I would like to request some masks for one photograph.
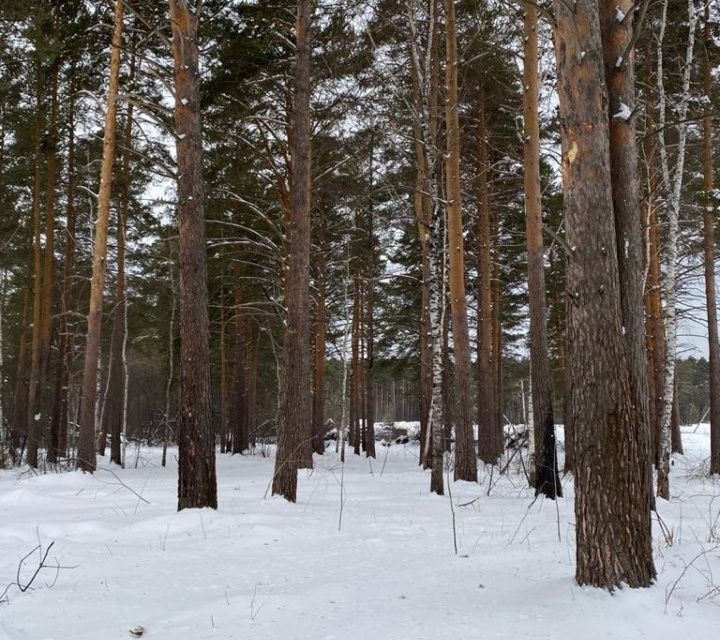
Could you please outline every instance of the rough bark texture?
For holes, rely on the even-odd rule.
[[[618,16],[632,14],[634,7],[633,0],[603,0],[599,3],[605,74],[608,93],[611,184],[615,223],[623,333],[628,367],[630,389],[635,409],[635,445],[638,449],[639,471],[645,474],[646,479],[638,489],[649,493],[643,499],[652,503],[652,474],[650,428],[648,420],[649,404],[643,299],[644,279],[644,247],[638,154],[635,126],[634,110],[636,101],[635,92],[634,51],[626,54],[633,38],[633,20],[619,20]]]
[[[460,137],[458,91],[457,39],[455,13],[455,0],[445,0],[446,20],[446,136],[447,152],[445,168],[447,207],[447,225],[449,272],[449,287],[453,341],[455,360],[455,446],[454,479],[477,481],[477,464],[474,450],[470,395],[470,360],[469,337],[465,291],[464,250],[460,177]]]
[[[569,408],[572,414],[576,460],[575,490],[577,558],[576,579],[579,584],[610,588],[624,583],[632,587],[648,586],[654,578],[648,477],[636,428],[637,412],[622,328],[622,310],[611,184],[608,116],[598,6],[594,0],[579,0],[573,12],[565,2],[555,0],[556,31],[555,42],[558,67],[558,86],[563,155],[562,170],[567,241],[572,252],[567,265],[568,311],[568,364],[573,381]]]
[[[311,443],[302,441],[311,428],[309,341],[309,280],[311,173],[310,82],[310,27],[312,8],[310,0],[297,0],[296,53],[292,124],[292,143],[291,208],[286,231],[289,249],[286,266],[289,276],[286,280],[285,300],[287,312],[284,342],[284,359],[282,400],[275,471],[272,491],[292,502],[296,502],[297,482],[297,470],[303,458],[303,448],[309,452]]]
[[[179,296],[181,349],[180,354],[180,397],[177,431],[179,450],[178,509],[201,507],[217,508],[217,495],[215,465],[215,448],[211,398],[205,221],[203,208],[202,145],[200,111],[200,78],[198,66],[198,16],[191,10],[186,0],[169,0],[174,66],[176,146],[178,181],[177,212],[179,223]]]
[[[484,463],[495,463],[497,459],[494,440],[495,402],[495,392],[492,357],[493,350],[491,309],[492,305],[492,295],[491,280],[492,269],[490,239],[490,215],[487,138],[484,90],[482,83],[479,90],[478,108],[477,151],[478,191],[477,222],[478,262],[477,266],[478,278],[477,294],[478,320],[478,454]]]
[[[538,106],[538,60],[537,37],[538,12],[534,7],[527,6],[524,21],[524,59],[523,76],[524,90],[523,111],[525,130],[524,153],[524,177],[526,228],[528,259],[528,286],[530,321],[531,389],[534,438],[534,478],[536,493],[551,498],[562,495],[557,463],[551,377],[545,309],[546,303],[540,174],[540,140]]]
[[[114,29],[111,47],[109,82],[104,137],[93,254],[93,263],[84,361],[77,458],[77,467],[92,473],[96,467],[95,442],[95,417],[97,393],[98,365],[102,324],[103,302],[103,290],[106,270],[107,238],[113,167],[115,154],[116,120],[124,10],[124,3],[120,0],[116,0],[115,7]]]
[[[706,303],[708,326],[709,370],[711,441],[710,474],[720,474],[720,343],[718,335],[716,290],[715,281],[715,237],[714,218],[716,214],[716,200],[714,194],[712,123],[712,86],[711,68],[707,50],[710,45],[709,20],[709,3],[705,8],[704,40],[706,44],[703,65],[703,83],[706,101],[703,117],[703,187],[704,191],[703,236]]]

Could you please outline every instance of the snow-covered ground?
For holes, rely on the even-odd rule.
[[[534,502],[520,474],[493,478],[483,469],[480,484],[452,483],[452,498],[429,495],[429,474],[418,469],[416,444],[378,447],[378,460],[371,461],[350,455],[343,469],[333,449],[315,460],[315,471],[301,473],[298,504],[266,496],[274,460],[260,456],[218,456],[219,510],[176,511],[176,459],[163,470],[157,450],[142,450],[137,467],[109,473],[106,460],[94,476],[72,473],[36,475],[14,471],[0,472],[0,591],[17,577],[18,561],[40,541],[44,547],[54,541],[47,563],[71,568],[45,568],[27,593],[11,587],[8,603],[0,604],[0,640],[111,640],[130,637],[127,630],[141,624],[148,639],[376,640],[502,638],[544,640],[635,638],[704,640],[716,637],[720,620],[720,521],[720,482],[702,477],[709,446],[708,426],[684,428],[686,456],[676,456],[671,477],[673,500],[657,505],[666,531],[655,521],[655,559],[659,578],[652,589],[609,592],[575,586],[572,481],[564,479],[565,499]],[[24,583],[38,565],[36,551],[23,566],[19,580]],[[454,552],[451,501],[455,512],[458,552]]]

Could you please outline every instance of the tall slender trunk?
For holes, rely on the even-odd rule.
[[[33,217],[33,266],[34,270],[33,287],[32,337],[31,350],[31,365],[29,378],[26,422],[27,464],[32,467],[38,467],[38,449],[40,437],[40,408],[42,400],[42,390],[40,385],[41,371],[42,327],[42,275],[43,271],[41,237],[42,220],[41,207],[42,153],[42,131],[44,127],[43,108],[44,110],[43,87],[44,79],[38,62],[36,66],[36,109],[33,136],[34,171],[32,205]]]
[[[55,226],[55,197],[58,169],[58,77],[60,62],[56,57],[51,66],[49,79],[50,85],[50,115],[46,140],[46,153],[47,157],[45,244],[43,261],[41,335],[39,385],[41,397],[38,407],[42,417],[39,424],[43,428],[51,423],[49,412],[51,408],[47,382],[50,368],[50,359],[53,321],[54,265],[55,261],[54,250]]]
[[[720,342],[718,336],[718,327],[715,276],[715,235],[714,220],[716,205],[714,191],[712,121],[712,105],[713,85],[708,51],[710,39],[709,18],[709,4],[705,5],[704,39],[706,44],[703,65],[703,84],[706,101],[703,116],[703,185],[705,201],[703,219],[704,267],[707,317],[708,321],[709,374],[711,441],[710,474],[720,474]]]
[[[658,139],[664,188],[666,192],[665,210],[667,215],[666,264],[664,279],[665,304],[664,309],[666,344],[664,368],[662,409],[661,413],[658,463],[657,472],[657,496],[669,499],[669,480],[671,441],[672,400],[677,346],[677,274],[679,222],[687,133],[687,117],[697,15],[695,9],[694,0],[688,0],[689,28],[682,81],[682,94],[676,111],[678,135],[676,156],[674,170],[671,175],[665,138],[666,110],[666,96],[664,84],[663,55],[664,36],[666,30],[668,1],[664,0],[657,50],[657,85],[659,96],[659,113],[658,126],[660,134]]]
[[[324,212],[320,211],[321,221],[319,227],[319,251],[317,259],[315,314],[314,349],[313,404],[313,452],[320,454],[324,454],[325,416],[325,388],[326,366],[326,333],[327,329],[326,312],[326,262],[325,221]]]
[[[353,447],[353,451],[357,456],[360,452],[360,423],[361,419],[359,399],[360,393],[360,295],[359,276],[356,272],[354,276],[354,291],[352,321],[351,354],[349,389],[349,446]]]
[[[568,363],[573,382],[569,408],[572,413],[576,457],[575,496],[577,559],[576,580],[581,585],[611,588],[624,583],[632,587],[650,586],[654,578],[649,493],[645,488],[647,477],[638,436],[636,395],[631,385],[631,366],[623,337],[621,288],[611,182],[609,129],[598,3],[584,0],[571,7],[561,0],[554,1],[556,22],[555,41],[558,72],[558,88],[563,157],[561,164],[567,244],[571,248],[567,268],[568,312]]]
[[[227,332],[226,325],[227,319],[225,305],[225,258],[223,249],[224,243],[224,231],[221,231],[221,250],[220,283],[220,339],[219,343],[220,359],[220,426],[219,430],[220,448],[220,453],[226,453],[228,449],[228,412],[229,408],[227,374]]]
[[[108,93],[101,169],[94,242],[93,261],[84,363],[77,458],[77,467],[92,473],[96,467],[95,440],[95,417],[97,394],[98,370],[103,308],[103,291],[106,271],[107,239],[113,167],[115,155],[116,121],[124,11],[124,1],[116,0],[115,7],[114,28],[111,47]]]
[[[310,433],[312,424],[311,415],[309,345],[309,264],[310,242],[311,167],[310,92],[311,41],[310,32],[312,9],[312,0],[297,0],[296,55],[293,100],[291,156],[292,160],[291,189],[292,203],[286,231],[289,249],[286,267],[291,278],[286,281],[285,297],[287,312],[284,340],[284,353],[283,388],[277,452],[272,491],[291,502],[296,502],[297,484],[297,470],[302,462],[312,465]]]
[[[503,455],[505,446],[504,433],[503,399],[504,395],[503,386],[503,366],[502,301],[501,297],[502,287],[501,275],[500,230],[499,212],[495,211],[491,218],[491,245],[492,267],[491,282],[492,304],[491,318],[492,324],[492,358],[494,398],[493,404],[495,412],[494,431],[495,454],[498,459]]]
[[[491,310],[492,306],[492,292],[491,281],[492,269],[490,239],[491,216],[489,194],[489,167],[487,147],[487,133],[484,86],[480,83],[478,98],[477,155],[477,187],[478,191],[477,220],[477,260],[478,284],[477,288],[478,332],[478,455],[484,463],[494,464],[497,460],[494,438],[495,428],[495,391],[492,356],[493,351]]]
[[[13,417],[10,436],[12,445],[12,456],[14,465],[19,462],[16,457],[23,437],[27,435],[26,427],[27,423],[27,367],[27,340],[30,298],[30,289],[26,288],[23,295],[22,320],[21,330],[18,345],[18,351],[13,404]]]
[[[246,368],[246,335],[245,318],[243,309],[242,272],[240,268],[236,268],[234,293],[235,301],[234,315],[235,335],[235,347],[233,369],[233,383],[231,419],[232,423],[232,454],[242,453],[249,447],[247,423],[247,401],[246,392],[247,384],[245,366]]]
[[[530,320],[531,390],[534,438],[534,478],[536,493],[553,499],[562,493],[557,462],[551,380],[546,319],[546,296],[544,262],[544,246],[542,232],[542,210],[540,176],[540,139],[538,105],[538,53],[537,42],[538,10],[531,6],[526,6],[524,22],[523,111],[525,130],[524,157],[524,175],[528,276],[528,296]]]
[[[122,465],[121,443],[123,432],[123,425],[125,390],[124,354],[127,337],[127,306],[125,264],[126,256],[126,232],[130,193],[131,167],[130,159],[132,143],[133,106],[131,102],[127,108],[123,145],[123,157],[120,181],[120,199],[118,208],[117,231],[117,277],[114,304],[109,377],[108,385],[109,391],[109,405],[106,414],[106,430],[111,436],[111,462]],[[133,52],[130,68],[130,82],[134,81],[135,69],[135,56]]]
[[[455,363],[455,425],[456,437],[454,479],[477,481],[477,464],[474,449],[470,394],[470,362],[469,335],[465,292],[464,249],[460,176],[460,136],[458,92],[457,32],[455,14],[455,0],[445,0],[446,22],[446,136],[447,152],[445,168],[447,199],[447,225],[449,264],[449,286],[452,329]]]
[[[68,121],[69,121],[66,201],[65,213],[66,217],[64,264],[58,351],[58,359],[53,413],[50,434],[50,444],[47,457],[51,461],[56,461],[67,454],[68,400],[70,378],[69,374],[70,358],[73,344],[70,325],[70,315],[74,309],[73,298],[73,282],[75,243],[75,118],[74,84],[71,87]]]
[[[187,508],[217,507],[217,486],[215,466],[215,440],[213,427],[210,364],[206,242],[202,169],[202,133],[200,113],[200,75],[198,61],[198,26],[199,16],[186,0],[169,0],[174,65],[176,146],[178,185],[179,253],[178,257],[181,354],[180,359],[180,402],[177,425],[179,452],[178,511]]]
[[[168,331],[168,343],[167,347],[168,361],[168,370],[165,391],[165,407],[163,423],[162,452],[161,465],[165,468],[167,460],[167,448],[170,431],[170,423],[173,404],[173,398],[172,393],[175,376],[175,322],[177,306],[177,297],[175,279],[172,262],[169,271],[171,298],[171,307]]]

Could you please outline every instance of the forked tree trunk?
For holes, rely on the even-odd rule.
[[[477,148],[477,183],[478,195],[476,232],[477,238],[477,262],[478,284],[477,289],[478,331],[478,455],[485,464],[493,464],[497,461],[496,448],[494,439],[495,427],[495,391],[492,356],[493,351],[492,328],[492,290],[491,283],[492,267],[490,242],[491,230],[491,219],[489,195],[489,171],[484,87],[481,82],[479,89],[478,104]]]
[[[291,194],[292,201],[286,232],[289,250],[286,264],[289,276],[286,282],[285,300],[287,307],[284,347],[283,387],[277,452],[272,492],[281,495],[290,502],[296,502],[297,486],[297,470],[302,462],[312,464],[309,434],[312,420],[311,415],[309,346],[309,277],[311,174],[310,80],[311,46],[310,29],[312,10],[312,0],[297,0],[296,55],[293,100],[291,155],[292,159]]]
[[[95,228],[92,274],[84,361],[77,458],[77,467],[86,471],[93,472],[96,467],[95,438],[95,419],[98,379],[98,357],[100,352],[103,306],[103,292],[106,267],[108,222],[109,218],[113,167],[115,155],[116,120],[124,11],[124,1],[116,0],[115,7],[114,27],[111,48],[108,94],[103,145],[103,151]]]
[[[649,490],[641,438],[636,429],[637,409],[622,329],[622,307],[611,183],[609,131],[598,3],[583,0],[571,8],[561,0],[555,2],[559,105],[563,152],[562,169],[567,244],[571,249],[567,267],[568,311],[568,364],[573,383],[569,409],[572,413],[576,457],[575,490],[577,559],[576,579],[579,584],[611,589],[624,583],[632,587],[650,586],[654,578]]]
[[[526,6],[524,22],[523,111],[525,130],[524,153],[524,171],[525,205],[528,264],[528,297],[530,316],[529,338],[531,361],[531,390],[533,422],[534,463],[533,467],[536,495],[541,494],[553,499],[562,494],[557,462],[551,380],[546,319],[546,299],[541,191],[540,178],[540,137],[538,107],[538,55],[537,42],[538,10],[531,6]]]
[[[198,65],[198,15],[186,0],[169,0],[174,67],[176,146],[178,183],[179,254],[178,259],[181,354],[180,359],[180,401],[177,426],[179,451],[178,511],[187,508],[217,507],[217,494],[215,464],[215,441],[213,428],[210,365],[206,242],[202,169],[202,135],[200,115],[200,77]]]
[[[608,94],[611,185],[616,234],[622,325],[628,367],[630,390],[636,410],[634,439],[638,448],[639,471],[646,477],[636,491],[646,492],[642,503],[652,504],[652,476],[650,428],[648,420],[649,404],[643,297],[644,283],[644,244],[641,216],[640,178],[634,112],[636,103],[635,86],[634,52],[629,50],[633,37],[633,22],[619,17],[632,14],[636,7],[632,0],[604,1],[600,3],[601,36],[603,45],[604,67]]]

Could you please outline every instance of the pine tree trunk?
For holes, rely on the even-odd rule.
[[[495,389],[492,356],[493,351],[492,330],[492,296],[491,279],[492,269],[490,239],[490,230],[489,171],[484,87],[481,82],[478,100],[477,159],[478,193],[477,222],[478,262],[477,266],[478,278],[477,297],[478,321],[478,455],[485,464],[494,464],[497,460],[494,436],[495,430]]]
[[[491,248],[492,266],[491,283],[492,305],[491,317],[492,325],[492,356],[494,397],[493,404],[495,412],[494,437],[496,458],[500,458],[503,454],[505,449],[503,405],[503,359],[502,310],[501,291],[502,285],[501,281],[500,226],[499,216],[496,211],[491,218]]]
[[[568,311],[568,364],[573,383],[569,407],[572,414],[576,459],[575,494],[577,558],[576,579],[579,584],[611,589],[624,583],[632,587],[648,586],[654,578],[648,478],[636,427],[637,409],[622,329],[622,308],[611,184],[609,130],[598,4],[582,0],[572,9],[560,0],[555,3],[559,103],[563,154],[562,169],[567,244],[571,249],[567,267]]]
[[[374,280],[370,277],[366,282],[365,319],[366,353],[365,364],[365,383],[366,387],[365,400],[366,429],[365,434],[365,451],[367,457],[376,458],[375,443],[375,402],[374,361],[374,299],[373,284]],[[372,256],[370,260],[372,265]]]
[[[34,171],[32,204],[33,218],[33,266],[34,270],[31,357],[31,364],[28,388],[27,410],[25,431],[27,450],[26,459],[28,466],[38,467],[38,451],[40,436],[39,410],[41,405],[41,389],[40,384],[41,368],[42,324],[42,273],[43,269],[41,239],[42,218],[41,211],[42,145],[42,131],[44,127],[43,108],[43,78],[38,64],[36,72],[37,92],[36,109],[33,136]]]
[[[718,328],[715,277],[715,236],[714,219],[716,207],[716,200],[714,192],[712,121],[713,109],[712,104],[713,87],[708,49],[706,44],[703,68],[703,83],[706,100],[703,116],[703,187],[704,191],[703,236],[706,305],[708,324],[710,419],[711,428],[710,433],[711,448],[710,474],[720,474],[720,343],[718,335]],[[710,43],[709,20],[709,4],[705,5],[704,39],[706,43]]]
[[[309,344],[309,273],[311,180],[310,75],[311,51],[310,27],[312,11],[312,0],[297,0],[296,57],[293,101],[291,158],[292,162],[291,191],[292,201],[286,232],[289,244],[287,289],[285,293],[287,311],[284,346],[283,390],[275,471],[272,494],[280,494],[291,502],[296,502],[297,484],[297,470],[301,462],[309,458],[312,466],[310,432],[312,423],[311,414]]]
[[[524,20],[524,58],[523,77],[524,89],[523,112],[525,128],[524,165],[525,204],[528,262],[528,295],[530,318],[531,389],[534,437],[534,478],[536,493],[553,499],[562,494],[557,462],[551,380],[546,319],[546,295],[544,265],[544,246],[542,232],[542,210],[540,176],[540,140],[538,106],[538,59],[537,38],[538,10],[527,5]]]
[[[603,45],[604,67],[608,94],[611,185],[616,235],[616,250],[618,262],[622,325],[628,368],[630,388],[636,410],[634,444],[638,449],[639,470],[646,477],[637,490],[648,493],[643,498],[643,503],[652,504],[652,477],[650,428],[648,420],[649,399],[643,301],[645,254],[641,217],[640,175],[634,113],[636,101],[635,88],[634,51],[626,54],[633,38],[633,24],[631,20],[619,20],[619,14],[629,15],[636,9],[632,0],[604,1],[600,5],[601,36]]]
[[[447,87],[446,118],[446,133],[447,153],[445,166],[447,201],[447,225],[449,264],[449,286],[452,330],[455,361],[455,431],[456,437],[454,475],[455,479],[477,481],[477,464],[474,449],[470,397],[470,364],[469,335],[465,291],[464,247],[460,177],[460,134],[458,96],[457,40],[455,10],[455,0],[445,0],[446,22],[446,83]]]
[[[180,402],[177,425],[179,452],[178,509],[201,507],[217,508],[214,430],[213,426],[210,366],[206,244],[202,166],[202,135],[200,115],[200,78],[198,64],[198,16],[191,10],[187,0],[170,0],[175,86],[175,114],[178,185],[179,254],[178,259],[181,355],[180,360]]]
[[[246,367],[246,334],[244,312],[242,308],[243,303],[242,286],[242,272],[240,268],[236,268],[236,280],[234,289],[235,305],[234,311],[235,341],[232,404],[232,454],[241,454],[249,447],[247,423],[247,401],[246,392],[247,384],[245,367]]]
[[[109,379],[108,383],[109,399],[105,431],[111,435],[111,462],[122,466],[122,439],[124,427],[125,405],[125,348],[127,340],[127,308],[125,267],[126,253],[126,232],[130,195],[131,166],[130,159],[132,143],[133,104],[128,103],[123,136],[123,156],[120,179],[117,230],[117,275],[113,314]],[[135,81],[136,59],[134,49],[130,66],[129,83]]]
[[[103,152],[94,239],[93,261],[84,363],[77,458],[77,466],[85,471],[93,472],[96,467],[95,440],[95,418],[98,377],[98,359],[100,347],[103,307],[103,292],[106,267],[108,222],[109,218],[113,167],[115,156],[116,120],[121,54],[124,7],[123,0],[115,0],[115,19],[111,50],[108,94],[103,145]]]
[[[53,413],[50,434],[50,444],[48,452],[48,459],[53,462],[67,455],[68,399],[70,379],[69,371],[72,342],[69,319],[73,309],[73,283],[75,240],[75,153],[74,86],[71,86],[69,109],[68,159],[67,161],[66,220],[64,264],[63,271],[62,310],[60,321],[56,383]]]

